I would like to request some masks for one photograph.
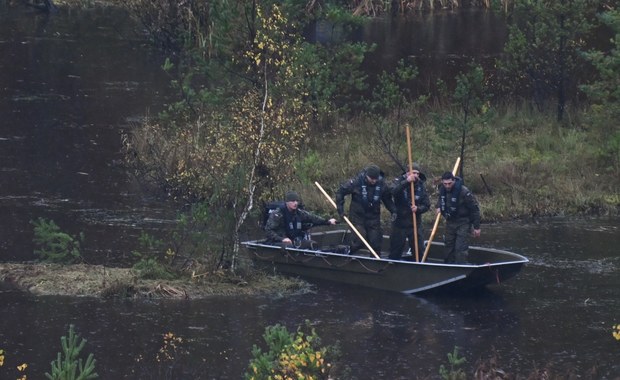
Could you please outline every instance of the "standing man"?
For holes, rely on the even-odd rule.
[[[463,264],[467,262],[468,249],[468,237],[471,233],[474,238],[479,237],[481,232],[480,227],[481,216],[478,201],[469,189],[462,184],[462,180],[458,177],[456,177],[450,172],[445,172],[442,176],[442,181],[439,187],[439,196],[436,208],[436,212],[441,214],[446,220],[445,229],[445,246],[446,254],[445,263],[452,263]]]
[[[356,176],[341,184],[336,196],[337,209],[341,218],[345,215],[344,210],[345,197],[351,194],[351,200],[349,210],[349,217],[351,222],[362,235],[375,252],[380,256],[383,234],[381,225],[380,212],[381,202],[393,214],[396,210],[392,199],[390,190],[385,182],[383,173],[378,166],[372,164],[368,166]],[[352,234],[351,237],[351,253],[355,253],[363,246],[363,242],[357,236]]]
[[[418,164],[413,164],[412,171],[406,173],[396,178],[393,183],[392,188],[392,194],[396,208],[396,217],[392,224],[392,231],[390,237],[390,253],[389,258],[395,260],[400,260],[407,240],[408,240],[414,261],[416,259],[415,252],[415,238],[413,234],[413,216],[415,213],[417,231],[418,253],[424,253],[422,214],[427,212],[430,208],[430,200],[425,188],[426,175],[421,172]],[[414,186],[414,195],[412,198],[411,189],[411,182]]]
[[[307,237],[305,225],[333,225],[337,223],[335,218],[325,219],[302,209],[298,208],[300,197],[296,192],[288,191],[285,197],[285,206],[271,212],[265,226],[266,236],[269,242],[277,244],[283,247],[312,248],[312,241]]]

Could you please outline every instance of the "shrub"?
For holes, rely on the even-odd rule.
[[[441,365],[439,370],[441,378],[445,380],[466,380],[466,375],[462,368],[459,368],[466,362],[466,358],[462,357],[459,357],[458,350],[459,352],[459,348],[455,346],[453,352],[447,354],[449,365],[449,369],[442,365]]]
[[[170,250],[163,253],[163,249],[164,245],[163,241],[157,239],[149,234],[142,232],[139,241],[140,251],[133,251],[132,254],[140,259],[133,265],[133,269],[138,273],[139,278],[150,279],[174,279],[175,275],[171,272],[169,267],[170,261],[169,257],[174,256],[169,254]]]
[[[149,257],[142,257],[137,263],[133,265],[133,269],[138,273],[138,277],[145,279],[162,279],[167,280],[174,279],[175,275],[169,271],[167,267],[159,262],[155,258]]]
[[[39,256],[42,261],[47,262],[68,264],[76,261],[81,258],[80,250],[80,246],[84,239],[83,233],[80,233],[79,237],[72,236],[60,230],[53,220],[47,220],[43,218],[39,218],[35,221],[30,221],[34,226],[34,238],[35,248],[34,253]]]
[[[70,324],[68,335],[61,337],[62,352],[59,352],[56,360],[51,362],[51,373],[45,373],[46,377],[51,380],[84,380],[98,378],[98,374],[95,371],[96,360],[94,358],[93,354],[89,354],[84,364],[82,359],[78,358],[87,341],[83,337],[78,345],[79,335],[74,332],[74,326]]]
[[[269,351],[264,352],[254,344],[252,351],[253,358],[249,364],[248,370],[245,375],[245,379],[252,380],[272,379],[276,380],[285,379],[328,379],[331,365],[327,360],[331,350],[326,347],[320,347],[320,339],[313,328],[309,334],[303,333],[299,327],[296,333],[291,333],[283,326],[277,324],[273,326],[268,326],[263,336]]]

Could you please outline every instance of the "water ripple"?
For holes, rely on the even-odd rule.
[[[97,224],[129,226],[133,227],[137,226],[154,225],[160,226],[165,225],[172,225],[176,223],[176,220],[167,218],[157,218],[157,217],[141,215],[139,209],[121,210],[99,209],[80,209],[74,211],[80,214],[80,219],[86,221],[91,224]],[[150,208],[149,213],[154,212]]]
[[[592,274],[610,274],[620,270],[620,257],[609,257],[596,259],[574,260],[575,259],[558,258],[549,256],[548,256],[530,258],[530,262],[528,265],[550,268],[569,270],[580,269]]]

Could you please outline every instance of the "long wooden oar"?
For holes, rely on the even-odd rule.
[[[360,233],[350,221],[347,216],[343,216],[343,218],[349,226],[356,234],[368,249],[375,257],[375,258],[380,259],[380,257],[373,249],[370,245],[363,237]],[[333,200],[322,187],[319,183],[315,181],[315,184],[319,189],[325,197],[326,197],[333,207],[337,209],[337,205],[336,204]]]
[[[436,232],[441,216],[439,212],[436,217],[436,218],[433,229],[429,238],[422,260],[422,262],[426,262],[425,261],[430,249],[432,241],[436,233]],[[454,175],[456,175],[460,162],[461,159],[459,155],[451,173]]]
[[[419,262],[419,250],[418,245],[417,226],[417,222],[416,213],[412,211],[413,227],[414,244],[415,250],[415,254],[416,262]],[[412,158],[412,153],[410,133],[409,125],[407,125],[406,130],[408,149],[409,172],[407,176],[413,171]],[[411,202],[411,207],[415,206],[415,196],[414,189],[415,191],[414,181],[410,182]]]

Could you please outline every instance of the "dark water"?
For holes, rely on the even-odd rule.
[[[103,379],[165,378],[155,374],[154,354],[162,346],[162,335],[169,331],[186,338],[189,357],[182,361],[186,373],[175,378],[240,379],[248,363],[252,344],[260,344],[265,326],[280,323],[293,330],[308,319],[327,344],[338,342],[353,379],[387,379],[438,378],[438,366],[447,363],[446,354],[458,345],[472,368],[478,358],[487,358],[494,347],[499,356],[502,369],[527,375],[533,368],[552,363],[560,372],[572,367],[582,374],[597,365],[600,379],[620,378],[620,365],[617,359],[620,342],[613,340],[611,326],[620,322],[620,257],[618,253],[620,219],[554,220],[541,223],[485,225],[480,244],[517,251],[532,261],[515,280],[470,298],[418,298],[316,282],[313,294],[271,298],[219,297],[197,301],[108,301],[88,298],[34,297],[1,290],[0,347],[6,355],[0,378],[17,378],[15,366],[28,362],[28,378],[40,379],[59,349],[59,338],[71,323],[89,341],[85,351],[95,353],[98,371]],[[121,133],[149,112],[155,113],[168,101],[167,81],[159,68],[163,58],[149,51],[146,43],[133,35],[133,25],[120,11],[96,10],[57,14],[50,19],[31,10],[0,3],[0,253],[2,260],[32,258],[32,219],[46,216],[72,232],[84,231],[87,237],[90,260],[104,262],[108,257],[129,254],[141,230],[166,228],[175,214],[170,205],[147,198],[121,167]],[[461,18],[452,12],[381,29],[379,22],[370,27],[368,37],[380,41],[381,59],[406,55],[462,58],[468,51],[485,56],[498,50],[489,34],[504,27],[491,17],[467,13]],[[441,75],[427,67],[423,71],[434,77]],[[455,23],[464,30],[450,28]]]
[[[110,254],[130,251],[141,229],[156,228],[173,214],[163,204],[150,202],[130,179],[122,167],[121,134],[150,112],[156,112],[164,106],[168,80],[159,68],[162,57],[155,56],[146,49],[144,41],[136,39],[133,26],[123,13],[106,10],[94,10],[60,14],[49,17],[29,8],[21,6],[9,8],[5,4],[0,9],[0,207],[1,258],[8,260],[32,257],[32,226],[29,221],[42,217],[53,220],[64,230],[73,234],[84,232],[88,241],[86,253],[91,260],[101,260]]]
[[[226,297],[195,301],[109,301],[53,297],[26,297],[9,292],[0,294],[4,314],[0,321],[0,346],[13,356],[29,363],[33,374],[48,370],[48,361],[55,355],[58,339],[69,323],[74,323],[88,340],[88,351],[95,354],[103,379],[136,378],[129,374],[132,369],[145,378],[150,378],[135,361],[138,354],[153,358],[164,333],[170,331],[189,340],[190,357],[185,365],[189,372],[198,371],[204,379],[240,379],[247,366],[253,344],[260,344],[265,326],[280,323],[292,330],[309,320],[326,343],[340,343],[343,363],[349,365],[353,379],[387,379],[438,378],[438,367],[446,363],[446,354],[458,345],[468,361],[468,374],[478,358],[488,358],[494,349],[499,356],[500,368],[527,376],[534,368],[551,364],[557,376],[573,370],[582,375],[594,367],[598,368],[596,379],[617,379],[620,375],[620,363],[616,360],[620,344],[612,336],[612,325],[620,322],[620,258],[618,254],[620,219],[557,221],[534,224],[508,224],[483,226],[482,244],[509,249],[527,255],[532,260],[515,279],[475,296],[464,298],[448,297],[418,298],[315,281],[314,293],[296,296],[264,298]]]
[[[462,9],[457,11],[423,12],[397,18],[386,16],[376,18],[352,33],[352,38],[375,46],[374,50],[368,53],[364,63],[371,86],[376,85],[376,76],[384,71],[389,72],[395,69],[398,61],[403,60],[409,65],[414,65],[418,70],[418,75],[409,85],[413,95],[436,94],[438,80],[442,80],[449,85],[453,84],[455,76],[469,70],[469,65],[473,59],[487,71],[494,71],[494,62],[501,54],[508,32],[503,14],[477,9]],[[317,24],[308,34],[310,40],[328,44],[343,38],[343,31],[326,22]]]
[[[436,82],[440,79],[451,85],[454,77],[459,74],[468,71],[468,66],[474,58],[486,70],[493,70],[493,62],[499,57],[507,36],[507,27],[501,16],[492,12],[478,9],[465,9],[457,11],[434,12],[411,15],[406,18],[397,18],[385,17],[375,20],[364,28],[363,41],[376,44],[376,49],[364,63],[378,72],[393,70],[400,59],[410,64],[415,64],[420,72],[412,85],[412,92],[416,95],[425,95],[436,92]]]

